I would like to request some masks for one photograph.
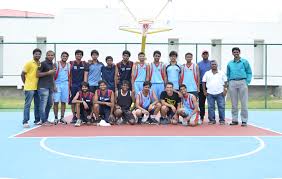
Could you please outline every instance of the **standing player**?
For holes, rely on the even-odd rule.
[[[85,65],[86,64],[85,61],[82,61],[83,53],[84,52],[80,50],[76,50],[75,53],[75,61],[70,61],[71,66],[70,71],[70,98],[69,102],[71,103],[74,97],[79,90],[80,90],[82,82],[84,81],[84,77]],[[75,106],[76,108],[75,104],[71,104],[72,114],[73,112],[73,117],[71,123],[76,123],[77,117],[76,118]]]
[[[115,65],[113,63],[113,58],[111,56],[107,56],[106,59],[107,66],[103,66],[102,69],[102,80],[106,81],[107,82],[107,86],[109,90],[115,91]]]
[[[185,84],[187,88],[187,91],[192,94],[198,97],[199,87],[199,69],[197,65],[197,64],[192,63],[193,55],[192,53],[187,53],[185,54],[185,58],[187,62],[187,63],[183,65],[181,71],[180,84]]]
[[[62,52],[61,57],[61,61],[57,61],[59,62],[55,63],[56,71],[54,78],[55,82],[55,87],[54,94],[53,99],[54,97],[54,107],[53,107],[55,118],[54,122],[56,125],[59,121],[60,122],[64,124],[68,124],[67,123],[64,119],[65,110],[69,95],[69,78],[70,68],[70,64],[68,63],[67,62],[69,55],[67,52]],[[58,106],[60,101],[61,103],[61,116],[59,120],[58,119]]]
[[[132,69],[132,84],[133,88],[132,88],[135,95],[136,96],[143,88],[143,83],[146,81],[148,81],[149,75],[149,65],[146,63],[145,62],[146,57],[144,52],[140,52],[138,55],[138,58],[139,62],[135,62]]]
[[[178,55],[176,51],[171,51],[169,54],[170,61],[169,65],[166,66],[166,69],[167,81],[172,82],[173,84],[174,89],[178,91],[179,89],[179,82],[181,70],[180,66],[178,65],[176,60],[177,60]]]
[[[187,89],[185,85],[183,83],[180,87],[180,92],[182,93],[182,97],[181,98],[183,107],[177,110],[177,113],[178,115],[183,117],[182,121],[179,121],[183,124],[182,125],[188,126],[186,125],[194,126],[198,125],[199,115],[199,109],[197,99],[193,94],[187,93]],[[179,122],[175,120],[171,123],[176,124]]]
[[[23,126],[24,128],[28,128],[30,127],[28,123],[28,122],[30,118],[30,107],[33,99],[34,101],[34,115],[35,119],[34,122],[36,125],[39,121],[40,123],[39,107],[40,99],[38,93],[38,81],[37,72],[38,68],[40,65],[40,61],[41,55],[42,53],[40,49],[37,48],[33,50],[33,59],[27,62],[24,66],[24,68],[21,75],[22,81],[24,84],[24,88],[25,102],[24,107],[23,122]]]
[[[72,101],[72,103],[76,105],[76,110],[77,120],[75,124],[75,127],[80,127],[83,121],[88,123],[89,125],[92,121],[93,124],[93,109],[94,95],[93,93],[89,91],[89,84],[86,82],[82,82],[81,86],[81,90],[78,92],[76,94]]]
[[[85,68],[84,77],[84,81],[89,83],[89,88],[90,92],[95,93],[95,92],[98,88],[98,83],[101,79],[101,72],[103,67],[104,67],[103,63],[98,61],[99,53],[97,50],[92,50],[91,53],[91,57],[92,59],[87,64]]]
[[[134,112],[134,114],[138,120],[137,121],[139,124],[143,122],[154,123],[152,124],[156,124],[159,122],[153,117],[149,118],[150,116],[148,115],[157,115],[157,114],[160,110],[161,105],[158,101],[157,97],[154,91],[154,90],[149,89],[151,88],[151,84],[148,80],[143,83],[143,87],[142,91],[139,92],[136,97],[136,109]],[[143,120],[142,118],[143,116]]]
[[[130,91],[132,88],[131,79],[133,63],[132,61],[129,61],[129,59],[131,55],[129,51],[125,50],[124,50],[122,54],[122,58],[123,58],[121,62],[120,62],[116,65],[115,76],[115,87],[117,92],[119,88],[120,89],[121,89],[122,81],[125,80],[130,82]]]
[[[160,99],[161,92],[164,91],[164,85],[167,80],[166,74],[165,71],[166,67],[165,66],[161,61],[160,63],[161,52],[159,51],[154,51],[153,55],[154,61],[150,66],[150,74],[149,79],[152,84],[152,88],[154,92],[155,92],[158,99]]]
[[[94,98],[94,111],[96,119],[97,120],[99,121],[101,116],[105,122],[110,123],[112,123],[114,120],[113,112],[114,108],[114,94],[112,90],[107,89],[107,83],[104,81],[102,80],[98,82],[99,87],[100,88],[96,90]]]
[[[173,83],[169,82],[165,84],[167,85],[166,86],[165,91],[162,92],[160,97],[162,106],[161,109],[161,114],[160,123],[163,124],[168,124],[175,120],[178,120],[178,117],[176,113],[177,111],[180,107],[181,101],[179,97],[178,93],[173,90]]]
[[[132,104],[135,100],[134,94],[129,90],[129,82],[127,81],[123,81],[121,90],[117,91],[116,92],[116,101],[115,110],[114,114],[117,120],[116,119],[117,124],[128,123],[132,125],[133,125],[137,122],[136,121],[131,111],[130,112],[130,108]]]

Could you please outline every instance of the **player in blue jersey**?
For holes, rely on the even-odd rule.
[[[181,68],[177,63],[177,59],[178,55],[176,51],[171,51],[169,54],[170,62],[166,67],[167,82],[168,81],[173,83],[173,86],[175,90],[179,90],[179,82],[180,78]]]
[[[136,96],[143,88],[143,83],[146,81],[148,81],[149,75],[149,65],[146,63],[145,62],[146,59],[145,54],[144,52],[140,52],[138,55],[138,62],[135,62],[132,68],[132,75],[131,79],[132,79],[133,92],[135,95]]]
[[[161,92],[164,91],[164,86],[167,81],[167,77],[165,71],[166,67],[165,66],[161,61],[160,63],[161,53],[160,51],[154,51],[153,55],[154,61],[154,62],[150,64],[149,72],[150,71],[149,79],[152,84],[152,88],[156,94],[157,98],[160,99]]]
[[[198,97],[199,87],[199,78],[200,80],[199,73],[199,69],[197,65],[197,64],[192,63],[193,55],[192,53],[187,53],[185,54],[185,58],[187,62],[187,63],[182,66],[180,80],[180,84],[185,84],[187,88],[187,92],[188,92]]]
[[[180,122],[184,125],[194,126],[198,125],[199,115],[199,109],[197,99],[193,94],[187,93],[187,90],[185,85],[183,83],[180,87],[180,91],[182,94],[181,100],[182,102],[182,108],[181,108],[177,110],[177,114],[183,118]],[[179,122],[175,120],[171,123],[176,124]],[[180,121],[180,118],[179,119]]]

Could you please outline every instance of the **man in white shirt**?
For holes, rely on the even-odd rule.
[[[222,125],[226,124],[225,123],[225,98],[227,91],[227,77],[223,71],[218,70],[218,66],[216,61],[212,59],[211,64],[211,70],[207,71],[203,77],[202,81],[203,83],[203,90],[206,97],[207,95],[208,107],[208,114],[209,124],[216,124],[215,115],[215,102],[216,100],[219,114],[219,123]]]

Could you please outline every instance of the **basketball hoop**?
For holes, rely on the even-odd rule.
[[[144,36],[148,31],[151,26],[151,23],[152,25],[154,21],[150,20],[141,20],[140,22],[139,20],[139,24],[143,25],[142,26],[142,30]]]

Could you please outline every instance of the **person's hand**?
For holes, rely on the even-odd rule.
[[[105,105],[111,107],[112,105],[113,104],[109,102],[105,102]]]
[[[224,96],[226,96],[227,92],[227,88],[224,88],[223,95]]]
[[[176,109],[175,106],[171,105],[171,108],[174,113],[176,113]]]
[[[81,102],[83,103],[84,109],[89,109],[89,108],[86,102],[85,101]]]
[[[55,74],[56,70],[54,69],[50,70],[48,72],[49,75]]]
[[[143,109],[142,112],[144,114],[149,115],[149,112],[148,111]]]
[[[207,91],[203,91],[204,95],[207,96],[207,94],[208,96]]]

